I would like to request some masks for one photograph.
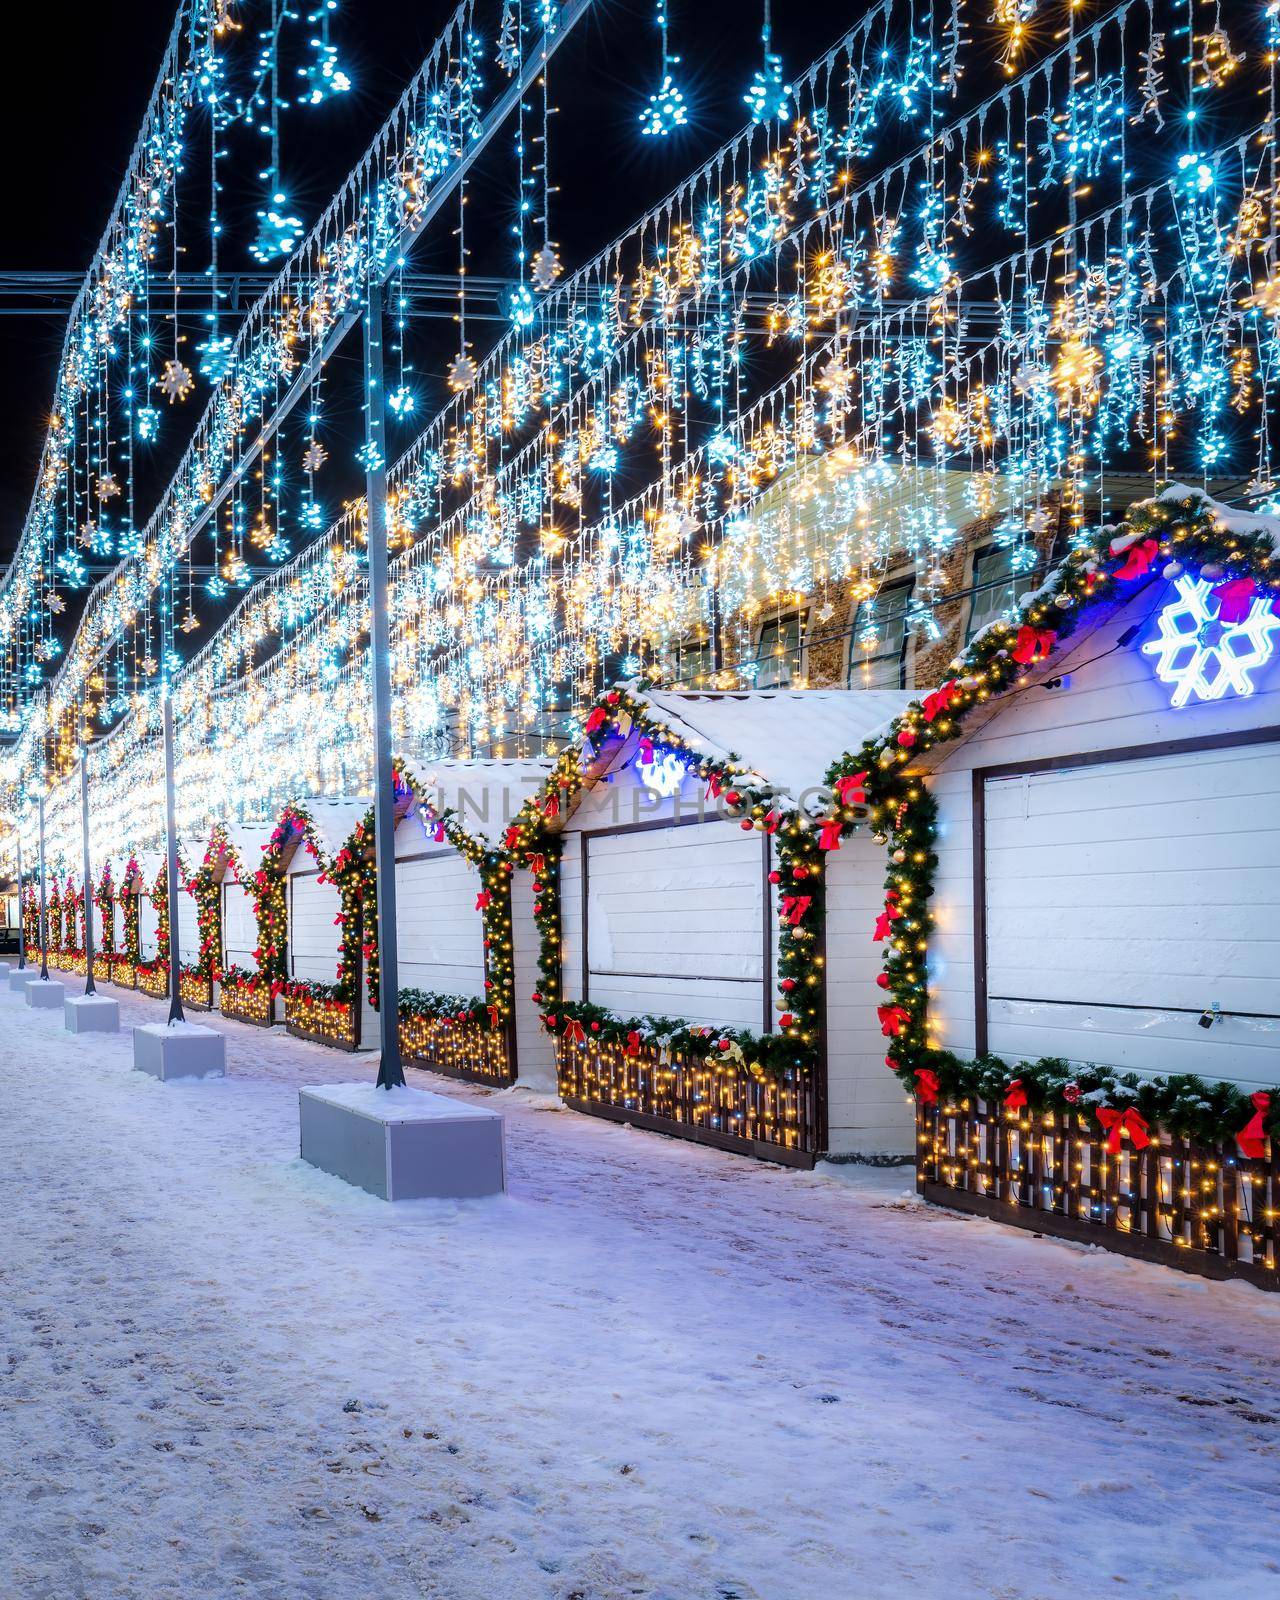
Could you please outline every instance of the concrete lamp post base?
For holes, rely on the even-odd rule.
[[[38,970],[30,967],[19,969],[14,969],[9,972],[8,985],[10,991],[25,996],[25,992],[29,984],[38,978]]]
[[[26,999],[29,1006],[42,1009],[63,1009],[65,996],[65,985],[55,980],[42,980],[36,977],[26,985]]]
[[[134,1067],[165,1082],[225,1076],[225,1038],[213,1029],[196,1024],[182,1022],[172,1024],[154,1023],[134,1027]]]
[[[300,1089],[301,1156],[304,1161],[386,1200],[426,1198],[475,1198],[505,1192],[504,1121],[499,1114],[433,1093],[407,1087],[383,1090],[370,1083],[352,1083]]]
[[[112,998],[95,994],[67,998],[64,1004],[64,1025],[67,1031],[74,1034],[93,1032],[118,1032],[120,1023],[119,1003]]]

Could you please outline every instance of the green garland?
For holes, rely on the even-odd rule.
[[[1148,1079],[1093,1065],[1075,1072],[1059,1057],[1010,1065],[991,1055],[968,1061],[935,1046],[929,1039],[927,956],[934,921],[930,908],[938,864],[936,849],[937,807],[914,763],[926,752],[960,737],[970,712],[1016,685],[1027,670],[1057,653],[1092,605],[1126,603],[1139,585],[1155,577],[1174,578],[1188,565],[1219,587],[1234,583],[1245,598],[1280,595],[1280,557],[1266,532],[1234,533],[1216,523],[1213,502],[1200,492],[1175,486],[1132,506],[1120,527],[1104,526],[1060,565],[1026,606],[1022,623],[998,622],[981,632],[951,664],[952,678],[895,719],[887,734],[838,761],[827,775],[833,786],[857,787],[878,840],[891,849],[885,903],[874,936],[887,946],[879,982],[887,997],[878,1014],[888,1043],[887,1064],[921,1102],[972,1098],[1063,1113],[1090,1107],[1133,1109],[1172,1134],[1212,1141],[1232,1140],[1258,1111],[1270,1136],[1280,1138],[1280,1087],[1255,1097],[1223,1081],[1212,1084],[1192,1073]]]
[[[94,903],[98,908],[102,929],[102,946],[97,952],[108,964],[115,955],[115,915],[116,896],[109,862],[105,862],[93,895]]]
[[[123,955],[136,967],[140,961],[140,918],[139,895],[134,891],[141,874],[135,855],[130,854],[118,893],[124,916]]]
[[[514,946],[511,909],[511,861],[503,850],[495,849],[463,828],[452,808],[435,808],[431,795],[397,761],[394,772],[396,796],[410,795],[436,843],[448,843],[478,871],[480,880],[476,909],[482,912],[485,961],[484,999],[469,998],[412,989],[399,990],[399,1015],[461,1020],[462,1012],[474,1012],[473,1020],[482,1020],[486,1031],[501,1031],[514,1014]],[[345,861],[339,869],[350,883],[352,903],[359,911],[368,998],[376,1010],[380,994],[377,928],[376,862],[372,850],[360,850],[358,860]],[[374,830],[374,810],[372,806],[356,833],[372,841]]]
[[[734,755],[718,758],[693,749],[684,738],[658,719],[646,702],[623,686],[604,693],[584,717],[583,732],[598,753],[635,735],[657,762],[673,756],[707,785],[707,799],[716,799],[744,830],[772,833],[777,863],[769,878],[779,891],[778,985],[789,1009],[779,1017],[779,1032],[757,1034],[747,1030],[701,1030],[661,1017],[622,1018],[600,1007],[563,1001],[560,983],[561,912],[559,831],[565,812],[575,805],[592,777],[583,771],[579,745],[571,745],[561,754],[543,786],[524,805],[505,836],[507,854],[533,874],[535,917],[540,935],[539,988],[532,998],[541,1006],[544,1026],[557,1035],[598,1023],[600,1036],[625,1040],[633,1031],[658,1044],[677,1037],[692,1054],[740,1054],[747,1070],[777,1074],[817,1066],[823,1001],[823,968],[819,955],[825,912],[822,844],[816,823],[799,812],[791,800],[752,772]],[[855,814],[842,806],[835,812],[841,823]]]

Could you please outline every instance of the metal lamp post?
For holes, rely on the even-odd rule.
[[[181,976],[178,929],[178,851],[176,825],[174,742],[172,702],[170,690],[166,684],[162,703],[165,788],[166,848],[166,874],[168,909],[168,945],[170,996],[169,1025],[185,1022],[181,996]]]
[[[385,458],[385,401],[383,379],[383,289],[371,273],[364,321],[367,533],[371,619],[370,658],[374,730],[374,828],[379,970],[379,1018],[380,1058],[377,1086],[388,1089],[405,1084],[400,1051],[398,1003],[398,960],[394,842],[395,819],[391,741],[391,693],[386,505],[387,481]]]
[[[94,972],[93,902],[89,836],[89,813],[87,761],[88,753],[87,748],[82,752],[81,768],[82,873],[83,879],[86,973],[85,996],[92,996],[96,994]]]
[[[39,792],[38,805],[39,847],[39,934],[41,961],[41,981],[48,981],[47,913],[45,838],[45,798],[43,789]]]

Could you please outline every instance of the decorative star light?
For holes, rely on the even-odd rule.
[[[52,614],[62,614],[66,608],[65,603],[55,589],[50,589],[45,592],[44,598],[47,606]]]
[[[643,786],[658,797],[668,798],[678,794],[688,774],[688,770],[683,762],[673,754],[668,753],[659,757],[657,752],[653,752],[654,759],[647,763],[638,758],[636,764]]]
[[[174,359],[166,362],[159,381],[159,387],[170,405],[177,401],[185,401],[194,386],[192,372],[180,361]]]
[[[258,233],[250,248],[250,253],[259,263],[268,264],[278,257],[288,257],[292,252],[303,235],[303,224],[300,218],[287,212],[288,199],[284,191],[276,191],[272,197],[272,204],[266,211],[258,213],[260,224]]]
[[[531,275],[534,288],[540,293],[547,293],[553,288],[562,271],[558,255],[550,244],[546,244],[535,253],[531,263]]]
[[[675,128],[687,125],[688,117],[684,96],[668,72],[664,77],[658,92],[650,95],[646,106],[639,115],[642,135],[652,137],[667,137]]]
[[[475,382],[478,372],[477,362],[468,354],[463,351],[453,359],[449,366],[447,375],[449,386],[457,392],[467,389]]]
[[[189,606],[187,611],[179,625],[180,629],[185,633],[190,633],[199,629],[201,624]]]
[[[328,453],[325,447],[319,440],[313,438],[308,444],[302,459],[302,469],[309,474],[313,474],[321,468],[328,458]]]
[[[101,502],[105,502],[121,493],[120,487],[111,473],[100,474],[97,480],[96,491],[97,497]]]
[[[1230,690],[1243,697],[1253,693],[1252,672],[1266,664],[1273,654],[1275,634],[1280,633],[1280,619],[1273,611],[1271,598],[1254,598],[1246,618],[1236,623],[1222,622],[1210,582],[1184,575],[1176,580],[1177,598],[1165,607],[1158,618],[1160,636],[1141,646],[1143,653],[1157,657],[1156,670],[1159,680],[1173,686],[1171,705],[1179,708],[1193,699],[1207,701],[1219,700]]]

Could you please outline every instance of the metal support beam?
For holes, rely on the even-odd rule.
[[[81,771],[82,870],[85,938],[86,973],[85,996],[95,995],[92,883],[89,836],[89,801],[87,760],[88,750],[82,750]]]
[[[391,744],[392,710],[388,595],[389,583],[386,510],[387,484],[383,363],[383,293],[381,285],[370,281],[364,318],[367,539],[371,625],[370,649],[375,752],[374,771],[375,796],[374,817],[379,977],[379,1029],[381,1050],[377,1086],[388,1089],[405,1084],[399,1042],[397,926],[394,841],[395,805]]]
[[[21,827],[19,822],[17,833],[17,864],[19,920],[18,929],[19,948],[18,953],[18,971],[24,970],[26,966],[25,909],[23,886],[23,871]]]
[[[41,962],[41,981],[48,981],[48,947],[45,836],[45,803],[43,789],[38,802],[39,850],[39,931]]]
[[[181,971],[178,930],[178,848],[176,819],[173,713],[171,695],[166,684],[163,699],[163,725],[166,835],[166,881],[168,898],[170,1007],[168,1021],[170,1025],[185,1021],[181,997]]]

